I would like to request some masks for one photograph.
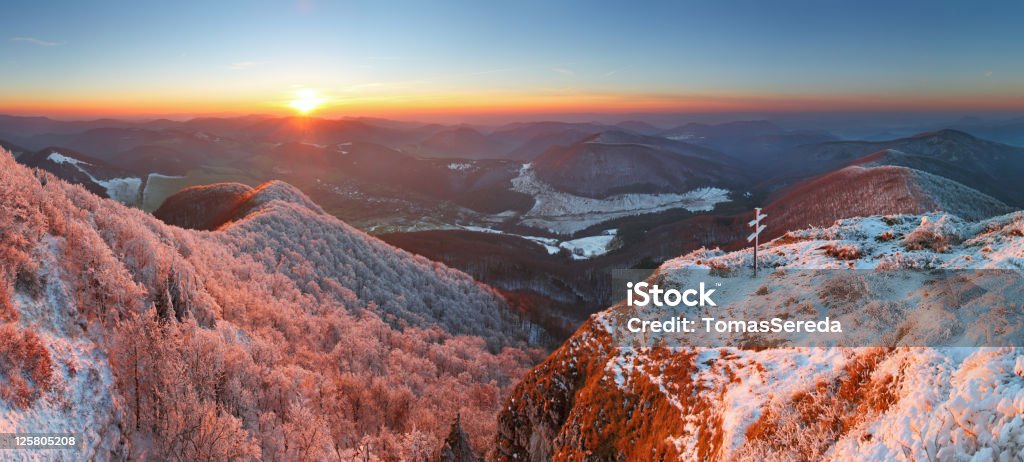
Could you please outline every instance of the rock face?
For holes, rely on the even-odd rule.
[[[444,443],[440,451],[439,458],[439,462],[477,462],[480,460],[469,443],[469,438],[461,426],[461,417],[457,417],[455,421],[452,425],[451,430]]]
[[[1011,460],[1024,450],[1024,361],[1018,348],[954,348],[896,347],[816,348],[795,346],[764,348],[686,346],[623,348],[613,339],[613,316],[627,312],[624,302],[592,317],[574,336],[522,379],[500,413],[494,459],[503,461],[628,460],[777,461],[806,460]],[[1024,213],[1019,212],[972,224],[947,215],[872,217],[843,220],[830,227],[795,231],[762,247],[762,265],[780,269],[830,269],[837,271],[899,269],[995,269],[1020,271],[1024,266]],[[731,252],[701,250],[663,264],[658,274],[696,268],[738,269],[751,267],[751,251]],[[996,325],[1014,329],[1020,307],[1019,292],[1016,299],[987,298],[977,318],[956,320],[965,335]],[[821,296],[825,287],[794,285],[798,304]],[[915,336],[915,329],[931,327],[915,322],[892,325]],[[766,285],[766,293],[784,293],[780,287]],[[862,322],[871,322],[872,310],[866,310]]]

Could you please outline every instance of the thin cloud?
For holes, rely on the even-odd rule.
[[[986,77],[992,77],[993,75],[993,71],[991,70],[987,70],[982,74]]]
[[[34,37],[22,36],[11,38],[11,41],[25,43],[45,47],[53,47],[63,45],[59,42],[55,42],[44,40]]]
[[[229,69],[236,70],[245,70],[253,68],[263,64],[262,62],[252,61],[242,61],[233,63],[227,66]]]
[[[556,67],[557,68],[552,68],[552,72],[553,71],[564,76],[571,76],[575,75],[575,72],[571,70],[566,68]]]
[[[604,76],[609,77],[614,75],[617,74],[620,69],[616,68],[608,71],[604,73]]]

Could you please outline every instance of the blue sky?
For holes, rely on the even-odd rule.
[[[96,2],[27,2],[4,7],[0,28],[7,37],[0,38],[0,107],[41,108],[148,105],[211,111],[271,107],[285,103],[297,88],[313,88],[338,107],[479,106],[489,101],[571,105],[575,102],[626,108],[630,99],[641,105],[658,101],[730,106],[785,104],[810,101],[874,104],[977,105],[1024,104],[1024,2],[845,2],[814,1],[571,2],[567,1],[349,2]]]

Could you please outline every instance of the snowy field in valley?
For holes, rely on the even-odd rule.
[[[532,208],[521,217],[521,224],[565,235],[574,233],[606,221],[628,216],[632,216],[680,208],[695,212],[713,210],[716,204],[728,202],[728,190],[716,188],[701,188],[682,194],[644,194],[634,193],[617,195],[602,199],[584,197],[558,191],[537,178],[529,163],[520,169],[520,175],[512,180],[513,190],[533,197],[535,202]]]
[[[569,252],[573,260],[583,260],[603,255],[610,251],[617,233],[616,229],[605,230],[601,235],[589,236],[565,241],[561,241],[557,239],[508,233],[490,228],[471,226],[460,226],[460,228],[470,231],[494,234],[501,234],[514,236],[531,241],[545,248],[549,255],[558,254],[563,248]]]

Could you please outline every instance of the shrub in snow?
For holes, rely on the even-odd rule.
[[[826,279],[817,292],[819,299],[832,310],[829,314],[836,316],[852,311],[859,308],[858,303],[869,294],[870,289],[863,277],[856,273],[845,274],[840,273]]]
[[[0,279],[0,322],[17,321],[19,315],[11,299],[13,292],[13,288],[11,284]]]
[[[35,332],[29,329],[19,329],[14,323],[0,324],[0,400],[10,402],[21,408],[27,407],[43,393],[49,390],[52,380],[52,362],[48,351]]]
[[[904,237],[900,242],[907,250],[920,250],[929,249],[938,252],[947,252],[951,246],[960,242],[960,224],[955,222],[949,215],[943,215],[936,219],[926,216],[922,216],[920,225]]]
[[[885,231],[876,237],[875,240],[879,242],[887,242],[892,240],[896,237],[894,233],[890,231]]]
[[[827,455],[837,441],[856,427],[886,411],[896,399],[892,376],[876,373],[880,363],[886,358],[887,350],[879,348],[865,348],[851,351],[849,360],[833,379],[816,382],[810,389],[799,391],[791,396],[777,396],[765,406],[764,413],[746,431],[747,442],[732,459],[739,461],[816,461],[828,459]]]
[[[718,277],[730,277],[735,270],[727,261],[713,259],[705,262],[710,269],[710,275]]]
[[[830,243],[821,248],[824,252],[827,255],[840,260],[856,260],[862,257],[862,253],[858,245],[852,244],[838,244]]]

